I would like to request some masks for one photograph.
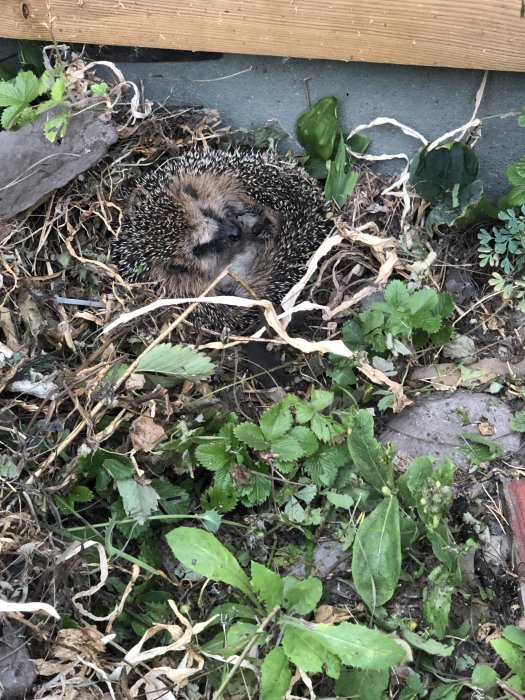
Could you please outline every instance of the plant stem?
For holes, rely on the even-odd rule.
[[[242,652],[221,684],[219,688],[213,696],[212,700],[220,700],[228,685],[246,657],[250,650],[261,634],[281,609],[280,606],[276,606],[262,622],[258,630],[249,641]]]

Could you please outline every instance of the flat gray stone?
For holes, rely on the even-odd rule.
[[[44,201],[49,194],[68,183],[103,158],[111,145],[116,142],[118,136],[115,125],[106,119],[104,114],[94,109],[89,109],[71,116],[66,134],[60,142],[51,143],[44,135],[43,127],[47,119],[57,113],[51,110],[32,123],[26,125],[17,131],[0,131],[0,151],[2,163],[0,170],[0,221],[6,221]]]
[[[417,400],[415,404],[404,409],[402,413],[393,415],[386,429],[379,437],[381,442],[393,444],[397,453],[404,453],[412,458],[423,455],[435,455],[440,463],[447,456],[459,466],[468,466],[468,456],[457,449],[466,445],[465,439],[461,437],[462,433],[479,433],[478,424],[485,421],[493,427],[494,433],[485,437],[498,443],[505,457],[510,457],[520,449],[521,434],[512,431],[510,424],[513,414],[507,405],[494,395],[459,390],[451,394],[433,394]]]

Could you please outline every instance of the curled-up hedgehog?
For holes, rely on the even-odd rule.
[[[267,299],[277,305],[304,273],[309,259],[329,232],[324,196],[318,184],[300,167],[267,152],[253,150],[226,152],[211,150],[192,149],[167,161],[138,180],[127,204],[120,234],[114,248],[114,257],[121,276],[131,282],[155,282],[160,284],[162,295],[179,298],[199,296],[226,267],[245,283],[230,276],[224,277],[215,288],[214,294]],[[219,305],[201,305],[192,319],[200,325],[215,329],[245,330],[259,316],[247,310]]]

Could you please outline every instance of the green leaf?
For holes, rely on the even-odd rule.
[[[38,78],[30,71],[22,71],[17,74],[14,84],[12,83],[0,82],[0,107],[5,107],[14,106],[22,108],[26,107],[39,96],[38,85]]]
[[[448,582],[448,574],[444,572],[431,581],[425,592],[426,598],[423,605],[423,613],[425,621],[430,625],[433,634],[440,639],[445,637],[448,627],[448,623],[451,604],[451,598],[455,588]]]
[[[304,455],[302,447],[298,439],[290,433],[275,439],[271,443],[271,452],[275,454],[276,458],[281,461],[288,462],[294,462]]]
[[[301,451],[301,457],[306,456],[311,456],[315,454],[319,448],[319,444],[315,434],[311,430],[304,426],[296,426],[290,431],[289,435],[293,437],[299,444]]]
[[[285,696],[289,688],[292,676],[291,670],[283,648],[281,647],[276,647],[267,654],[263,662],[261,670],[261,700],[282,700]]]
[[[340,660],[338,655],[330,650],[324,642],[322,635],[318,635],[312,625],[301,627],[288,622],[284,630],[282,641],[282,645],[288,659],[297,666],[307,673],[323,673],[334,679],[339,677],[340,671]]]
[[[433,639],[424,639],[417,634],[409,630],[405,629],[403,635],[407,642],[413,647],[424,651],[428,654],[443,657],[449,657],[454,651],[454,645],[446,645]]]
[[[54,83],[51,90],[51,99],[57,103],[61,101],[65,97],[66,93],[66,86],[65,79],[62,75],[61,77],[57,78]]]
[[[384,487],[393,488],[393,466],[387,451],[374,437],[374,424],[372,415],[367,410],[359,410],[355,414],[347,441],[348,449],[359,475],[382,495]]]
[[[196,458],[202,466],[211,470],[216,471],[228,463],[227,447],[223,441],[216,441],[199,445],[195,451]]]
[[[293,421],[290,410],[284,402],[281,402],[264,411],[260,419],[260,427],[265,439],[270,442],[282,436],[291,429]]]
[[[313,416],[310,428],[319,440],[326,443],[330,441],[342,432],[342,427],[334,421],[331,417],[318,413]]]
[[[328,96],[322,98],[317,102],[304,114],[297,120],[296,127],[297,138],[300,144],[306,149],[309,154],[319,156],[325,161],[329,160],[332,154],[337,131],[337,108],[338,102],[336,98]]]
[[[237,487],[242,503],[247,506],[258,505],[266,501],[270,493],[271,487],[271,481],[267,474],[259,473],[252,473],[251,475],[249,484]]]
[[[496,652],[502,658],[504,662],[511,670],[515,674],[520,678],[522,685],[525,685],[525,660],[522,651],[509,641],[503,638],[490,639],[490,644],[492,645]]]
[[[205,510],[212,511],[216,511],[219,513],[224,514],[233,510],[237,504],[238,498],[236,491],[233,487],[227,488],[221,488],[217,486],[211,486],[200,496],[200,504]]]
[[[121,459],[115,458],[108,458],[103,460],[102,465],[105,470],[110,474],[113,479],[117,480],[123,480],[131,478],[135,473],[135,469],[133,464],[130,459],[123,455]]]
[[[509,641],[525,650],[525,632],[517,627],[511,625],[507,625],[503,630],[503,637]]]
[[[242,423],[237,426],[235,426],[234,431],[235,436],[242,442],[246,444],[250,447],[258,451],[263,451],[268,449],[268,445],[264,437],[260,428],[256,425],[252,423]]]
[[[314,610],[317,606],[322,595],[322,584],[320,580],[314,577],[303,580],[299,580],[290,576],[284,577],[283,600],[283,606],[290,612],[294,611],[302,615],[306,615]]]
[[[342,135],[339,136],[335,158],[326,162],[328,174],[325,184],[324,192],[325,196],[328,201],[334,201],[339,208],[343,207],[348,197],[353,191],[357,183],[358,177],[357,171],[353,170],[349,156],[347,154],[344,139]]]
[[[439,686],[432,691],[429,697],[429,700],[455,700],[465,685],[462,683],[450,683]]]
[[[514,416],[511,420],[510,425],[513,430],[517,432],[525,432],[525,411],[521,411]]]
[[[22,108],[18,106],[11,106],[4,109],[1,114],[1,125],[3,129],[7,130],[13,128],[16,124],[17,119],[21,112]]]
[[[213,580],[222,582],[235,587],[252,600],[255,600],[248,578],[233,555],[226,549],[214,535],[199,529],[187,527],[180,527],[173,530],[166,535],[167,542],[173,553],[185,567]]]
[[[322,445],[316,454],[305,459],[304,464],[304,469],[313,482],[319,485],[327,486],[331,486],[335,481],[339,468],[348,463],[349,461],[348,451],[344,443],[337,445]]]
[[[46,137],[51,143],[55,142],[57,138],[63,138],[65,135],[69,121],[70,116],[69,112],[62,112],[62,113],[54,116],[47,120],[44,126],[44,133]]]
[[[386,602],[392,597],[398,583],[401,569],[401,554],[399,508],[397,499],[392,496],[383,500],[362,522],[356,532],[352,562],[352,574],[355,587],[358,594],[372,611]]]
[[[371,669],[385,669],[400,663],[405,655],[403,648],[390,637],[377,630],[368,628],[362,625],[345,622],[335,625],[288,622],[283,637],[283,645],[288,656],[292,662],[307,671],[312,671],[296,661],[290,644],[293,642],[302,647],[302,654],[310,650],[324,661],[323,657],[327,652],[340,659],[342,663],[356,668]],[[292,629],[294,631],[285,644],[285,639]],[[313,672],[319,672],[319,668]]]
[[[310,400],[310,403],[313,409],[317,412],[319,412],[329,407],[333,403],[334,397],[333,392],[317,389],[312,389]]]
[[[399,310],[408,307],[410,296],[406,286],[401,280],[393,280],[385,287],[384,298],[385,302],[394,308]]]
[[[359,698],[363,700],[383,700],[385,691],[387,690],[389,683],[389,673],[388,669],[375,670],[353,669],[349,669],[343,668],[340,675],[335,684],[335,690],[338,696],[353,698]]]
[[[135,371],[141,373],[158,373],[176,376],[191,381],[199,381],[209,378],[214,370],[213,363],[202,353],[194,349],[178,345],[173,345],[169,343],[163,343],[146,352],[139,362]]]
[[[136,519],[139,524],[144,524],[149,517],[158,509],[158,502],[159,498],[157,493],[153,487],[147,484],[142,484],[133,479],[126,479],[116,481],[117,488],[122,499],[124,509],[127,516]]]
[[[251,585],[260,600],[264,603],[267,610],[271,610],[276,606],[282,604],[283,595],[284,581],[280,576],[263,565],[252,560],[251,565]]]
[[[477,664],[474,669],[472,675],[471,682],[474,687],[485,690],[496,684],[500,680],[498,674],[492,667],[487,664]]]

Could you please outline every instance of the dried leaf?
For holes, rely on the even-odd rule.
[[[151,452],[157,443],[161,441],[166,434],[163,428],[150,417],[145,415],[141,415],[133,422],[129,433],[134,449],[144,452]]]

